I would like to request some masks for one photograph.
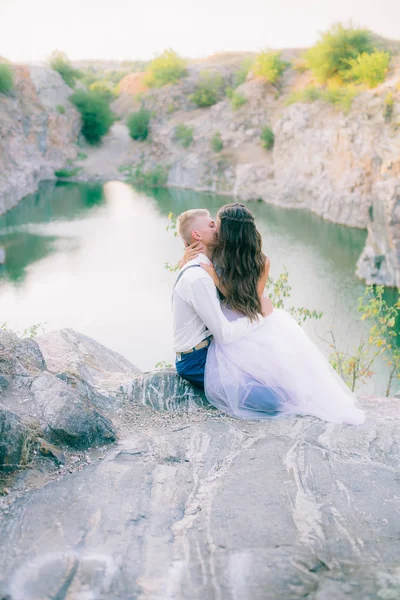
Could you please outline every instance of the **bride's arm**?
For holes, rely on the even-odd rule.
[[[213,266],[204,263],[200,263],[200,265],[211,277],[212,278],[215,285],[226,298],[227,295],[227,291],[224,285],[222,284],[220,279]]]
[[[260,299],[262,299],[264,295],[265,291],[265,287],[268,279],[270,267],[270,261],[269,257],[266,257],[264,268],[264,271],[259,280],[257,286],[258,296],[259,294]]]

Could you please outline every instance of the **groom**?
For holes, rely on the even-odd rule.
[[[181,267],[173,292],[173,318],[174,350],[176,354],[176,369],[181,376],[199,388],[204,388],[204,375],[208,348],[213,337],[221,344],[228,344],[247,334],[251,330],[259,327],[265,322],[261,315],[252,322],[244,316],[230,322],[223,314],[215,285],[209,274],[201,267],[200,263],[211,264],[212,253],[217,244],[218,233],[216,224],[207,209],[194,209],[182,213],[177,219],[177,230],[187,247],[197,243],[202,248],[202,252]],[[272,304],[269,298],[262,298],[263,315],[266,316],[272,312]]]

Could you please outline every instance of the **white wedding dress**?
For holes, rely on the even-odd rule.
[[[276,417],[285,414],[314,416],[329,422],[335,423],[362,424],[365,419],[364,412],[358,407],[356,398],[332,367],[327,360],[289,313],[283,310],[278,309],[264,319],[264,324],[237,341],[224,345],[213,340],[208,351],[205,374],[205,389],[206,397],[212,405],[234,417],[245,419],[260,419]],[[239,315],[227,307],[223,307],[224,313],[229,320],[237,319]]]

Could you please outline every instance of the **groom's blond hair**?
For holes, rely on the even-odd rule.
[[[200,216],[210,216],[210,212],[206,209],[193,209],[184,212],[180,214],[177,220],[177,230],[182,239],[189,245],[192,243],[192,234],[193,224],[196,218]]]

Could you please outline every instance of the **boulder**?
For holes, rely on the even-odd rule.
[[[87,336],[70,329],[63,329],[45,334],[36,338],[45,359],[48,371],[57,374],[64,374],[90,386],[99,393],[106,395],[116,395],[122,386],[130,381],[140,370],[121,355],[113,351]]]
[[[0,470],[7,471],[12,471],[26,464],[29,452],[29,443],[32,437],[30,430],[20,419],[16,414],[9,410],[2,404],[0,404]]]

